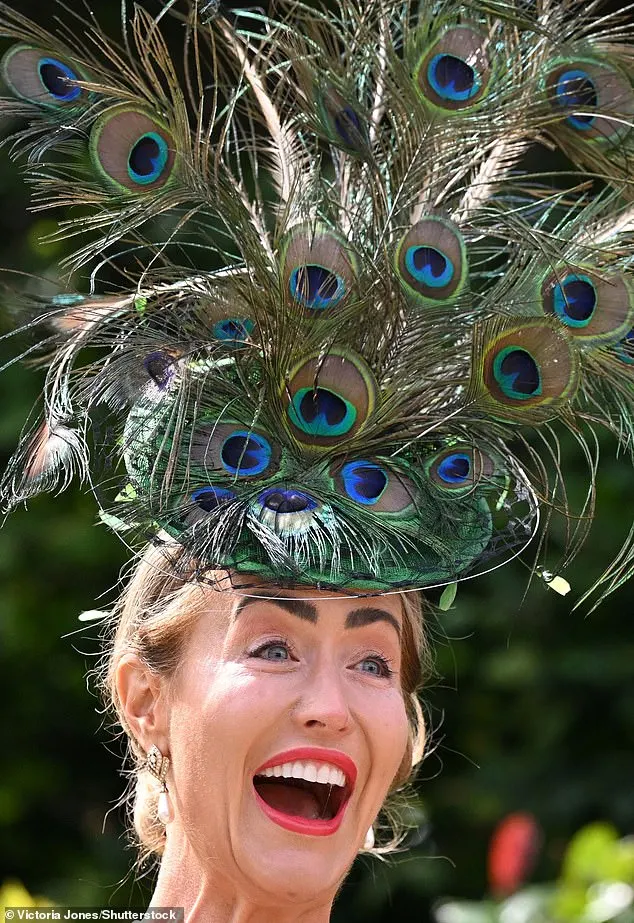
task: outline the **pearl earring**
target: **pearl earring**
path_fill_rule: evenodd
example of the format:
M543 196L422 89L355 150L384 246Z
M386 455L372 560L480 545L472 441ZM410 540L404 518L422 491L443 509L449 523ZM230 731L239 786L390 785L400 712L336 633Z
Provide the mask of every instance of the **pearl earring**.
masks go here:
M166 783L166 778L170 763L169 758L163 755L157 746L153 745L147 753L145 768L161 783L162 789L159 795L157 807L157 815L160 822L165 826L174 820L174 813L173 806L170 799Z
M368 851L373 849L375 844L375 839L374 830L372 825L367 832L366 836L364 841L363 848Z

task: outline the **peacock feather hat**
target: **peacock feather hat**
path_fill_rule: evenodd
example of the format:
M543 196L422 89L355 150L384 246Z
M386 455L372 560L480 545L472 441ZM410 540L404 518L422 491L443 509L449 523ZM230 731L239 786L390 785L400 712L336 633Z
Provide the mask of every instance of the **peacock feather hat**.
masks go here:
M103 520L126 538L180 543L201 574L218 569L252 576L254 583L384 592L444 586L503 565L532 543L534 568L559 590L566 582L540 566L552 512L569 517L568 544L558 571L575 555L589 528L599 470L595 430L606 427L630 460L634 443L634 219L631 159L634 152L634 35L630 23L582 2L342 0L319 10L291 0L264 12L226 10L221 4L170 0L158 10L125 6L121 39L106 36L95 19L61 17L55 32L47 31L0 3L0 36L15 41L3 57L5 144L24 164L37 208L68 209L58 231L78 244L66 265L70 290L50 297L28 295L21 328L31 339L21 356L37 357L48 369L38 421L26 430L0 486L5 509L79 478L90 482ZM587 462L588 492L581 510L571 511L560 461L560 436L567 429ZM632 572L634 530L592 589L602 597L617 588ZM561 170L543 158L545 150L560 150Z

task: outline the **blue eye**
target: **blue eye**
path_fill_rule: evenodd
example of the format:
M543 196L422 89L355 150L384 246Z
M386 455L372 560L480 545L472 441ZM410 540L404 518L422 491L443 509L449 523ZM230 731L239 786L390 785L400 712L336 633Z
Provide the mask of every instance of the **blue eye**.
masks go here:
M39 60L38 69L40 79L49 94L56 100L60 102L70 102L78 98L83 90L77 86L70 86L68 81L78 81L78 76L69 67L60 61L49 57L45 57Z
M379 677L388 678L393 672L390 668L388 660L380 655L373 655L363 659L358 665L360 672L364 672Z
M230 474L244 476L254 476L263 473L269 466L272 456L272 447L265 438L259 434L243 431L232 433L224 442L220 451L220 457L223 465Z
M307 264L295 268L291 273L289 281L290 292L293 298L308 308L315 310L321 310L334 306L341 300L345 293L345 283L341 277L325 267L317 264Z
M376 464L364 460L360 460L345 464L341 471L345 492L355 501L365 505L377 504L384 492L388 483L388 477L386 472Z
M553 307L555 312L567 326L576 327L584 327L590 323L597 305L597 295L595 287L591 280L586 275L569 274L562 283L555 284L553 292Z
M288 662L291 658L289 648L284 642L269 642L253 651L250 656L274 662Z
M518 400L525 400L542 394L542 383L540 369L535 359L527 350L516 347L507 347L499 352L495 357L493 364L493 372L495 380L506 396Z
M562 72L555 83L555 98L558 105L564 109L596 109L598 104L598 95L595 83L589 73L580 69L573 69ZM595 115L580 115L571 115L565 120L573 127L583 131L592 128L595 121Z
M432 288L441 288L447 286L453 279L455 272L454 266L449 258L439 250L430 246L412 246L407 249L405 257L405 265L411 276L418 282Z
M192 500L198 508L205 512L211 512L220 506L236 499L236 495L231 491L223 488L210 486L195 491L192 495Z
M128 157L128 174L133 181L139 184L147 184L155 182L161 175L168 161L169 153L167 144L164 138L156 132L148 132L140 137L133 146Z
M227 342L229 344L240 344L246 341L249 337L255 326L253 321L247 318L243 319L239 318L228 318L215 323L212 328L212 335L218 340Z
M427 76L430 85L436 94L442 99L454 102L463 102L471 99L479 92L481 85L475 70L465 61L452 54L444 53L435 55L428 65Z
M437 474L439 478L449 484L462 484L469 479L471 471L471 462L469 456L463 453L453 453L446 456L437 467Z
M329 389L309 387L299 389L293 398L288 410L290 421L302 431L310 435L334 437L347 434L352 428L357 416L356 408L342 396Z

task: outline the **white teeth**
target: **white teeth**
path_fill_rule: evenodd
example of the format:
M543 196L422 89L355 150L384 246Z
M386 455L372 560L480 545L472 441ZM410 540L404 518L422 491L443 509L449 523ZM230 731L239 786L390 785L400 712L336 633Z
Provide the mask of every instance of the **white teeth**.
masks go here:
M281 764L265 769L259 774L268 777L278 777L302 779L307 781L344 787L346 783L346 777L342 770L330 764L307 761L296 761Z
M330 780L331 771L331 767L325 765L321 765L318 770L316 781L323 784L328 784Z

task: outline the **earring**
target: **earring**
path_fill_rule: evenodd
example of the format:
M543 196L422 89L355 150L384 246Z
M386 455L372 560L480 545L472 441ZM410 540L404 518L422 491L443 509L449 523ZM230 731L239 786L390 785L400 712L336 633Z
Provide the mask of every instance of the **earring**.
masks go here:
M371 825L367 833L364 841L363 848L368 851L373 849L375 844L375 837L373 828Z
M157 809L157 816L161 823L165 826L174 819L174 813L172 804L169 795L166 783L166 778L170 763L169 758L163 755L159 749L153 744L147 754L145 768L162 784L162 789L159 795Z

